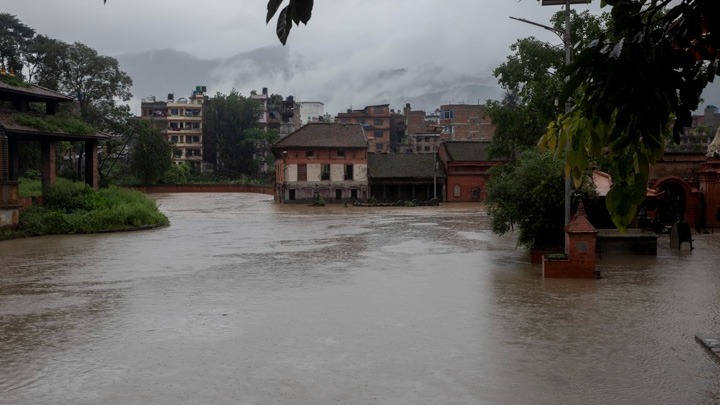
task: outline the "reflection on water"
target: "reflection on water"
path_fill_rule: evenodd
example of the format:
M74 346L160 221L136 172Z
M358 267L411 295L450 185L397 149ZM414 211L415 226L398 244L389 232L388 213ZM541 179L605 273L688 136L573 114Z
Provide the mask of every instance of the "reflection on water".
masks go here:
M33 238L0 242L0 404L26 404L331 403L633 404L720 403L720 366L692 340L697 333L720 335L720 235L695 235L695 252L672 252L661 237L658 257L606 255L599 262L602 280L545 280L509 236L499 237L490 233L487 215L476 205L405 208L312 207L274 205L268 196L249 194L179 194L158 196L158 203L173 223L169 228L133 233Z

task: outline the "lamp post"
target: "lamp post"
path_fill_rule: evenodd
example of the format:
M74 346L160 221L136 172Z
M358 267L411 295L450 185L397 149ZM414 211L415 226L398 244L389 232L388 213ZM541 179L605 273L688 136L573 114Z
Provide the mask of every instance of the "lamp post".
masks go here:
M560 37L563 43L565 51L565 65L571 64L571 48L570 11L570 4L588 4L592 0L539 0L542 6L565 5L565 27L564 31L558 29L521 18L509 17L512 19L537 26L552 32ZM570 220L571 204L571 178L566 174L564 188L564 222L566 226ZM569 112L571 108L569 100L565 105L565 113ZM566 151L569 149L570 141L569 138L565 145Z

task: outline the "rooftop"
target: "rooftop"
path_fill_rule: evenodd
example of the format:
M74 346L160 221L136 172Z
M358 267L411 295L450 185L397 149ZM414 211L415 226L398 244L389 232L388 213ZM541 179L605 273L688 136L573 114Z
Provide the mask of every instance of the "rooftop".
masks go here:
M367 139L363 128L359 125L354 124L318 123L313 122L306 125L276 142L272 149L291 148L367 148Z

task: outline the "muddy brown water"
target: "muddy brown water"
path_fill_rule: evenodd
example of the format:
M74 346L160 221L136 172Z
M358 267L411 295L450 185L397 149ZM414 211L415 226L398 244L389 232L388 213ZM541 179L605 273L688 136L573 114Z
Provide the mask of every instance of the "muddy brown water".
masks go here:
M405 208L314 207L275 205L268 196L253 194L157 194L158 205L171 219L171 227L141 232L32 238L0 242L0 404L700 404L720 404L720 366L693 340L694 334L720 335L720 234L695 235L694 252L672 251L667 238L661 236L657 257L610 254L600 258L601 280L542 280L540 267L529 263L527 252L515 247L513 237L492 235L486 213L477 205Z

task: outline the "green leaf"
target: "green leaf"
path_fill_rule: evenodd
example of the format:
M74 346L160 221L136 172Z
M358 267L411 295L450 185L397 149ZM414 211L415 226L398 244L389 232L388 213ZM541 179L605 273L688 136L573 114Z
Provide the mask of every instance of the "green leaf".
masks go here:
M288 5L282 9L278 17L276 32L278 38L283 45L285 45L291 29L292 29L292 21L288 11Z
M266 25L270 21L277 11L283 0L268 0L267 9Z

